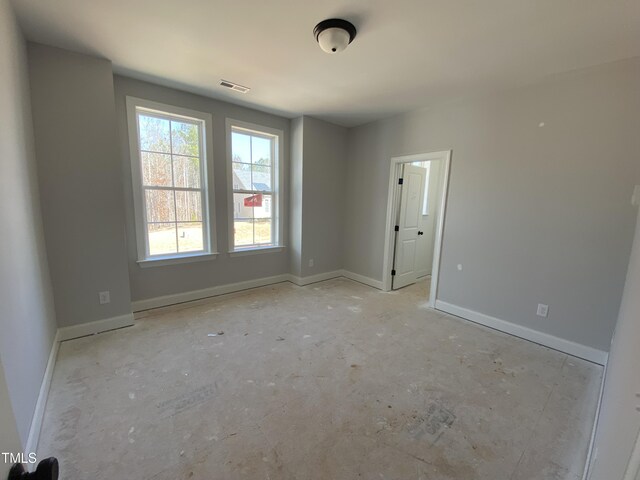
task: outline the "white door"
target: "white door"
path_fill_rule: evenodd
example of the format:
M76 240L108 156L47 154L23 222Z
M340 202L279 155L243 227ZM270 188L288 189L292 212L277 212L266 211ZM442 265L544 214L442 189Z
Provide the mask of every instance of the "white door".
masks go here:
M418 248L416 261L418 278L423 277L432 273L433 261L437 223L442 186L441 167L442 161L427 161L415 166L425 167L427 170L427 175L422 209L421 226L420 230L424 232L424 235L420 236L418 241L417 248Z
M422 210L422 201L425 187L426 169L406 164L403 170L403 183L401 187L401 199L397 224L399 228L396 234L394 265L395 274L392 281L392 288L397 289L416 282L417 278L416 260L418 237L424 233L420 230Z

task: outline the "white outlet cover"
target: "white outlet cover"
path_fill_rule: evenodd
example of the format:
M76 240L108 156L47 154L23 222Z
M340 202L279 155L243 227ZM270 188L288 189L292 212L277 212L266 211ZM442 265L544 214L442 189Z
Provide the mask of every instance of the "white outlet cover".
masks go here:
M309 267L314 267L314 259L309 259L308 264Z
M464 270L463 269L463 265L462 264L458 264L457 266L457 270L460 271Z
M110 303L110 292L108 291L102 291L104 292L99 292L99 300L100 304L106 304Z
M640 185L636 185L634 188L634 192L633 193L631 202L633 206L638 207L640 207Z
M538 316L546 318L548 315L548 305L544 304L538 304L537 310L537 314Z

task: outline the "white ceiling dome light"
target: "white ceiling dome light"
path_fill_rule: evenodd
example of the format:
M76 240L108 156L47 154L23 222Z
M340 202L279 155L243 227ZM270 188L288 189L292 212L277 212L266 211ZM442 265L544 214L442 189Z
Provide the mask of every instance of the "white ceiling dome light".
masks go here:
M323 51L330 54L338 53L346 49L348 45L352 42L356 35L356 27L351 23L342 19L327 19L317 24L314 29L314 35L318 43Z

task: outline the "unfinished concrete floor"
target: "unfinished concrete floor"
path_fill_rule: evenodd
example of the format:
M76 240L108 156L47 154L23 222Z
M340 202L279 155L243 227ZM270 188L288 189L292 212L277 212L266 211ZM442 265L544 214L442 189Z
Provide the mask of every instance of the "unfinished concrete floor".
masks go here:
M423 282L389 295L343 278L302 287L286 283L148 312L133 327L66 342L60 346L39 447L39 457L54 455L61 461L61 480L128 479L410 479L571 480L581 478L603 369L593 364L426 308L428 283Z

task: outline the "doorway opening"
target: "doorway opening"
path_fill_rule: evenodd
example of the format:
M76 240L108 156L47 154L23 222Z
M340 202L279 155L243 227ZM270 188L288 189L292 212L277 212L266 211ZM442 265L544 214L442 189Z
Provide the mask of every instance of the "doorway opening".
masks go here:
M388 291L398 289L430 277L429 304L433 309L437 295L441 250L450 166L451 151L437 152L396 157L391 158L384 261L383 266L383 290Z

